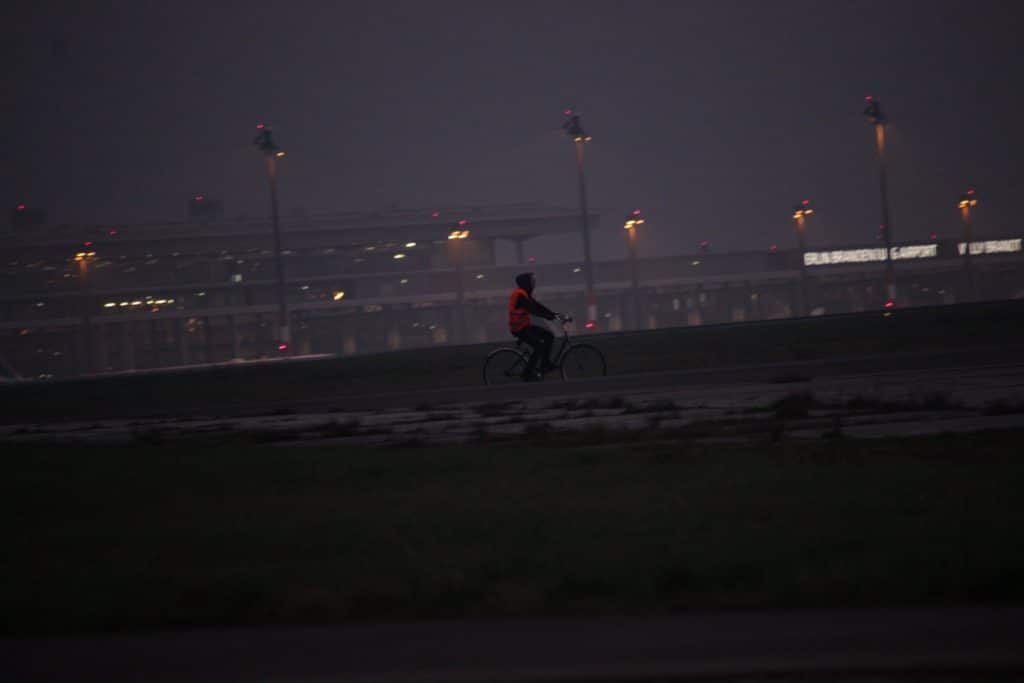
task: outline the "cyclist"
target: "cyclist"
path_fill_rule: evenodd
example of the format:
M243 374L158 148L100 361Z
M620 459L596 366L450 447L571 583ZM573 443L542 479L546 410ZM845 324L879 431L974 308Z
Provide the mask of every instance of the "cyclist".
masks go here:
M530 346L533 350L522 376L523 381L534 381L542 374L557 367L550 362L550 354L555 336L547 329L531 324L530 314L534 314L547 320L564 319L564 317L553 312L532 297L536 282L534 273L521 273L515 277L517 288L510 294L508 305L510 332L520 340ZM539 375L536 366L540 363Z

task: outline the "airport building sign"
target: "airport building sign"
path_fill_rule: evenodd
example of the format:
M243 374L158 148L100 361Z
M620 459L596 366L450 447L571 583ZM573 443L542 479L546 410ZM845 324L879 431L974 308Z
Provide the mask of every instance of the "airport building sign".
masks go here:
M885 262L887 253L885 248L865 248L861 249L852 249L809 252L804 252L804 266L811 266L858 263ZM917 245L894 246L888 251L892 260L903 260L933 258L938 256L938 244L921 244Z
M873 248L863 248L805 252L803 258L805 266L817 266L843 264L860 264L886 261L887 252L883 246ZM948 257L953 256L951 252L952 244L948 242L944 247L937 243L924 243L890 247L889 252L890 260L897 261L928 259L944 256ZM1024 251L1024 238L979 241L971 241L969 247L971 256L994 254L1019 253ZM968 249L968 242L958 242L957 247L957 256L965 256Z
M970 256L1001 253L1014 253L1022 251L1022 238L1008 239L981 241L974 241L970 242ZM958 245L958 252L960 256L966 255L967 247L967 242L960 242Z
M938 257L938 244L929 244L898 246L891 247L890 251L892 260L900 260L930 258Z

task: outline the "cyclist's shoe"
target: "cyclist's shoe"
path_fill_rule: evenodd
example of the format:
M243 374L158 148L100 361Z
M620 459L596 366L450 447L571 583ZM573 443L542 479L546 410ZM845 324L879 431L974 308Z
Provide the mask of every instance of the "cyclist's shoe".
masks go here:
M542 377L542 373L538 370L531 373L524 372L521 377L524 382L534 382L541 381Z
M558 368L558 366L549 362L545 362L540 369L540 371L543 375Z

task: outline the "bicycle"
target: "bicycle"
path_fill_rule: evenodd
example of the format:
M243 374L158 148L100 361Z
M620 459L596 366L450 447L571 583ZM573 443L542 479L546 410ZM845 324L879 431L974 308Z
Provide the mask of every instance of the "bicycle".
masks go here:
M563 334L560 346L552 361L552 366L547 372L558 370L563 381L605 376L607 371L605 359L601 351L588 343L575 344L570 342L567 325L572 321L572 317L562 317L561 321ZM517 338L516 347L501 347L488 354L483 365L483 377L485 385L494 385L514 383L523 381L523 374L533 349L525 351L521 349L526 343ZM538 380L543 379L544 374L538 366Z

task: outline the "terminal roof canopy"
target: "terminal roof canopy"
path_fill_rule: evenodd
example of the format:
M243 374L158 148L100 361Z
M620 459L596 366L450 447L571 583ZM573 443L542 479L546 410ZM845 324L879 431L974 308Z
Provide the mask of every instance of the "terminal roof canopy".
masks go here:
M372 212L342 212L282 217L281 224L286 248L299 249L326 246L353 246L390 241L444 241L458 220L467 220L474 239L518 239L576 232L581 228L579 210L529 206L491 208L403 210ZM239 238L254 247L270 236L269 219L228 221L105 226L49 226L27 231L14 230L2 251L34 250L41 248L74 245L87 241L128 248L133 244L150 251L166 249L183 252L237 248ZM590 217L591 228L598 226L599 216L593 212Z

